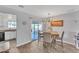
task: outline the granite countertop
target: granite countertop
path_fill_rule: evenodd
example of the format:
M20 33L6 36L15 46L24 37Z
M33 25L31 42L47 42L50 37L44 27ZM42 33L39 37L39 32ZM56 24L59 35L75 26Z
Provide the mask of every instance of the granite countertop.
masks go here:
M16 31L16 29L6 29L4 30L0 30L0 32L5 32L12 31Z
M4 27L0 27L0 32L5 32L12 31L16 31L16 28L10 28Z

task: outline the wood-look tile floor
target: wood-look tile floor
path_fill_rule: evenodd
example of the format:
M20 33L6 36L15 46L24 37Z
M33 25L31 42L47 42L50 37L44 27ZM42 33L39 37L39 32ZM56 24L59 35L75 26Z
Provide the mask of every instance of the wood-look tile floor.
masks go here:
M10 48L12 48L8 51L11 53L78 53L79 51L79 49L76 49L73 45L67 44L65 42L64 47L64 48L61 47L59 42L57 42L57 44L55 48L51 47L50 49L50 47L46 48L43 47L42 39L38 44L38 41L34 41L31 43L21 46L17 48L16 47L16 40L11 40L10 43Z

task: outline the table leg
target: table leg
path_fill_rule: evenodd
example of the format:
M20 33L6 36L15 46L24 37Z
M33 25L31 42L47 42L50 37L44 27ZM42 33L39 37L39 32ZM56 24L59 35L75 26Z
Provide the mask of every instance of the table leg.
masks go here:
M56 44L56 37L54 35L51 43L51 48L53 43L53 48L55 48Z

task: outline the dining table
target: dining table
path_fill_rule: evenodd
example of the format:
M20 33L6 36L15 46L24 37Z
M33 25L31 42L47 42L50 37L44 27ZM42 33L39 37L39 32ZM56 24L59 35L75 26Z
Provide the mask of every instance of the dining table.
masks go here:
M59 33L55 31L45 31L44 30L43 35L47 33L51 34L51 38L55 38L54 39L59 37Z
M53 43L54 47L56 46L56 41L59 37L59 33L57 32L51 32L51 36L52 40L51 45L51 47Z
M45 31L44 30L43 35L47 33L49 33L51 36L51 42L52 40L51 45L51 47L53 43L55 48L56 43L56 39L60 38L59 37L59 33L55 31Z

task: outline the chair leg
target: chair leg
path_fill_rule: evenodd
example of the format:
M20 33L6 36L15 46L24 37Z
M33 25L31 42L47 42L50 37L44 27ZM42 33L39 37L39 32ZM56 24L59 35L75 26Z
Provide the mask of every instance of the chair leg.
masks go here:
M40 37L38 35L38 42L39 44Z
M52 48L52 44L53 44L53 48L55 48L56 44L56 40L54 39L53 39L50 45Z
M63 40L61 40L61 45L63 49Z
M46 42L43 42L43 47L46 48L47 46L46 47Z
M56 38L54 41L54 48L56 48Z
M38 45L41 39L41 37L38 37Z
M38 38L38 42L39 44L39 40Z
M50 47L52 47L53 41L53 39L51 43L50 42Z

